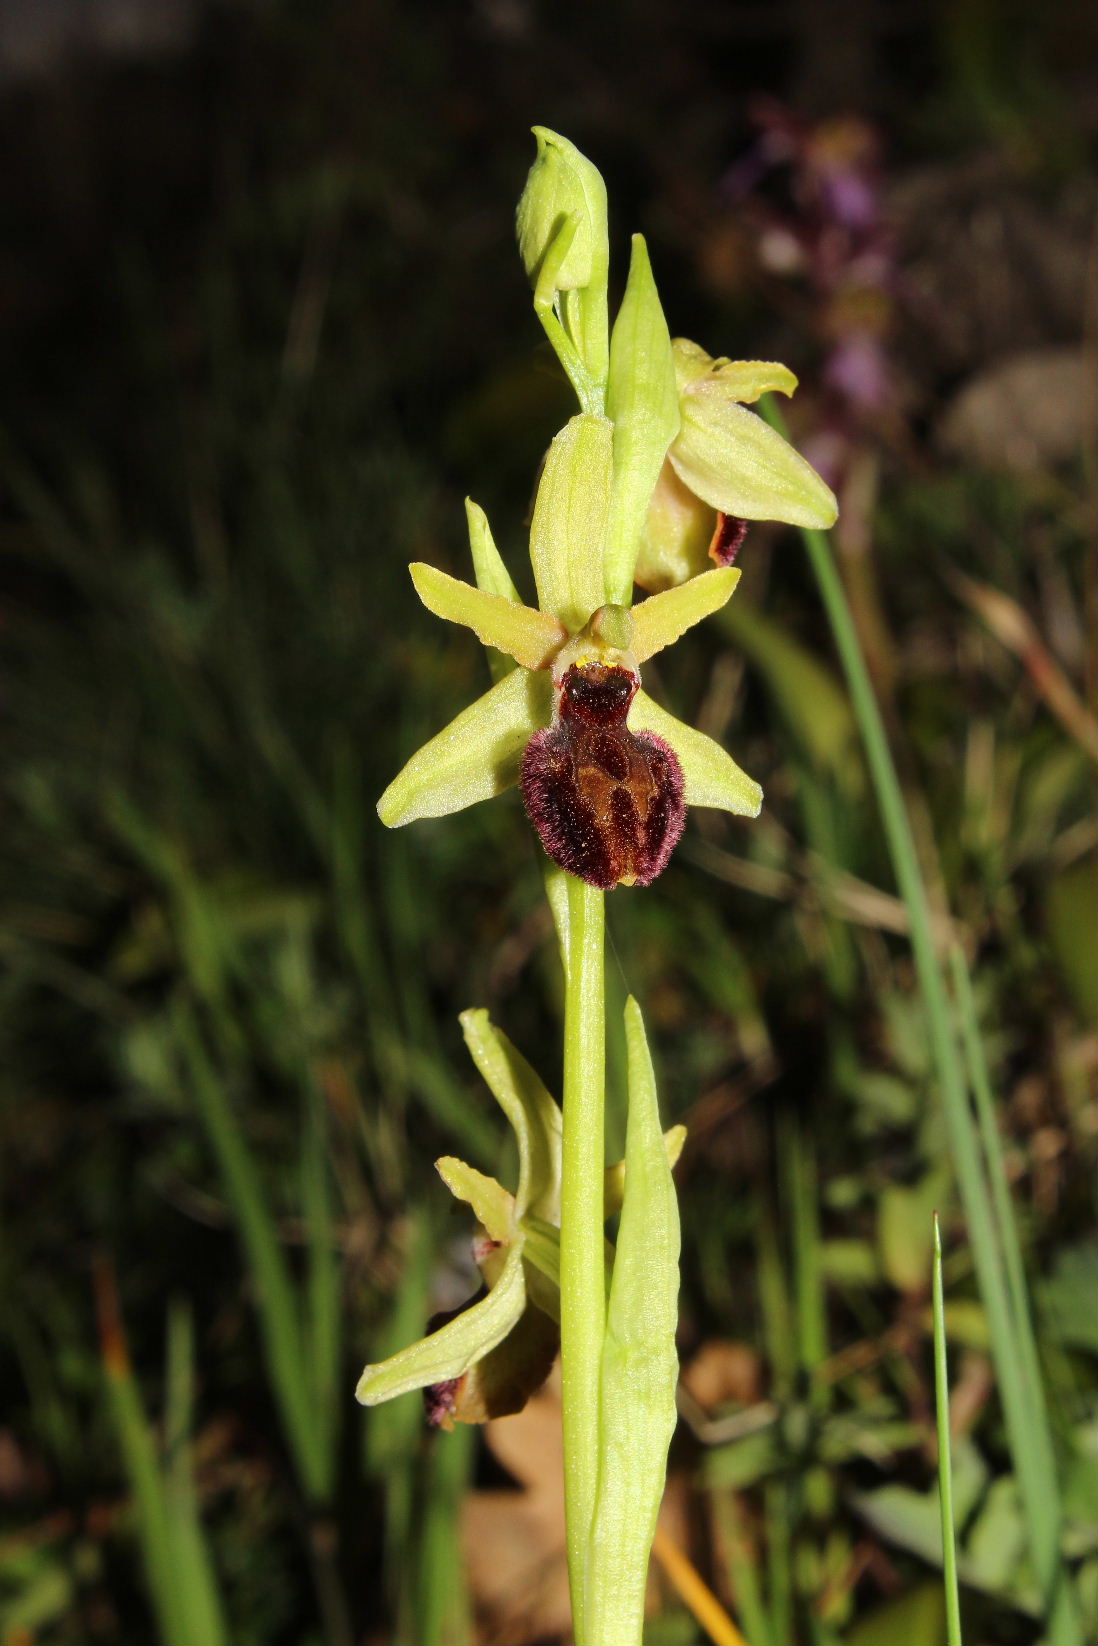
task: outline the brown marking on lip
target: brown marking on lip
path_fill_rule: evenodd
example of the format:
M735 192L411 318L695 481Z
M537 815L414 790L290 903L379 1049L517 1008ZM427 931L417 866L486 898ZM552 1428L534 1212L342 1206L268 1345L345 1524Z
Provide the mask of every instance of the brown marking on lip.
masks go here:
M625 720L639 681L630 670L616 665L588 664L569 667L561 684L557 723L532 737L523 756L521 782L524 803L548 856L565 870L604 890L620 883L648 885L661 873L681 834L685 816L682 770L672 749L655 734L630 732Z

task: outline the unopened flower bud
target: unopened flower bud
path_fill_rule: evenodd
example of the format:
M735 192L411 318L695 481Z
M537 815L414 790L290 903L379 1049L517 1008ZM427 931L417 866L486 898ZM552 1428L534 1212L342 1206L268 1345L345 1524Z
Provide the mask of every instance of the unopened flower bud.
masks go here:
M520 254L529 278L536 284L547 256L557 245L564 253L552 280L556 290L581 289L590 283L606 237L606 191L599 173L570 142L545 128L534 127L539 150L518 206L516 222ZM570 237L562 247L562 236Z

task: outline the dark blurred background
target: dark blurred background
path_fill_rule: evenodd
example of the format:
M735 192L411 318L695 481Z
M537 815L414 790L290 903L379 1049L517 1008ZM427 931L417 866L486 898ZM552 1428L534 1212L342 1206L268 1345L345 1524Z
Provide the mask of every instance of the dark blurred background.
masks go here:
M431 1168L443 1152L500 1168L503 1124L462 1049L456 1012L484 1004L554 1087L559 1079L559 978L533 837L515 797L387 836L373 802L406 755L488 683L480 647L419 608L404 567L419 557L466 576L463 495L483 503L518 579L537 459L571 407L536 326L511 229L538 122L567 134L607 177L617 292L631 230L644 231L672 330L734 357L782 359L800 375L792 433L841 494L836 550L891 734L938 914L972 961L1016 1215L1033 1281L1081 1596L1094 1615L1095 942L1093 424L1093 21L1077 1L745 0L200 5L183 0L8 0L0 20L0 720L4 750L0 1119L0 1642L8 1646L552 1642L565 1631L554 1393L488 1434L427 1435L414 1396L366 1416L351 1400L356 1374L472 1290L467 1229ZM888 857L849 706L801 545L788 529L751 529L737 600L652 675L663 701L726 742L768 797L757 825L699 812L655 888L610 899L614 995L644 1002L668 1121L685 1120L682 1414L664 1524L758 1645L941 1646L940 1581L922 1529L935 1467L927 1298L931 1207L945 1217L970 1641L1031 1646L1039 1637L1005 1438ZM654 1576L650 1646L705 1638L665 1577ZM622 1140L621 1090L613 1079L610 1137Z

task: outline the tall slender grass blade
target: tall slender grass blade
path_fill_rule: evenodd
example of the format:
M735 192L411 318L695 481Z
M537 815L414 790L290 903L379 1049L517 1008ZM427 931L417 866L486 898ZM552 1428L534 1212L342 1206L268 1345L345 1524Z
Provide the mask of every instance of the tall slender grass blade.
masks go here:
M957 1569L956 1540L953 1505L949 1394L943 1295L941 1234L938 1215L934 1212L933 1303L935 1382L939 1485L942 1531L943 1567L947 1620L947 1646L962 1646Z

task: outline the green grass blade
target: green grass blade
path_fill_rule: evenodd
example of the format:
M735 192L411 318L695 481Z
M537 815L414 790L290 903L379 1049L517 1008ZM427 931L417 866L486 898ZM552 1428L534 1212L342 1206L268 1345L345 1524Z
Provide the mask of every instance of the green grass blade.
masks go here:
M950 953L953 990L989 1185L1019 1353L1022 1357L1034 1400L1043 1401L1043 1385L1019 1235L1011 1200L989 1071L977 1017L970 974L962 950L955 944Z
M149 1428L129 1358L113 1271L103 1262L96 1271L97 1300L103 1363L111 1411L134 1501L138 1533L149 1590L163 1646L186 1646L179 1633L179 1621L172 1603L172 1555L167 1501L153 1437Z
M169 1309L168 1325L165 1495L172 1562L171 1583L176 1605L183 1623L182 1638L208 1646L222 1646L229 1639L214 1567L203 1529L193 1470L192 1425L193 1411L194 1367L193 1321L189 1306L178 1299Z
M715 1489L711 1495L715 1520L722 1548L728 1562L731 1585L738 1620L751 1646L775 1646L759 1579L759 1572L748 1546L736 1493L727 1489Z
M945 1333L941 1236L938 1215L934 1213L933 1305L935 1376L939 1486L942 1529L943 1567L947 1620L947 1646L962 1646L957 1569L956 1542L952 1490L952 1466L949 1412L949 1391Z
M991 1198L980 1160L979 1145L970 1110L968 1085L952 1026L944 972L933 939L928 899L906 807L881 714L841 580L825 533L805 529L803 537L844 670L873 783L897 883L908 912L913 954L956 1172L969 1229L980 1292L988 1318L992 1350L1035 1572L1045 1601L1049 1629L1058 1646L1082 1646L1081 1625L1060 1553L1061 1510L1050 1437L1041 1407L1035 1407L1016 1347L1007 1283L995 1229ZM781 415L767 398L760 408L778 432L785 432Z
M239 1130L221 1080L211 1062L193 1013L181 1005L173 1014L177 1042L182 1051L187 1077L231 1203L253 1280L265 1354L290 1447L306 1491L315 1500L324 1500L329 1482L329 1468L315 1422L298 1301L256 1164Z
M326 1475L326 1496L331 1495L331 1471L337 1450L339 1405L338 1390L342 1344L340 1298L340 1267L336 1250L327 1153L327 1128L322 1096L309 1080L303 1121L305 1132L302 1166L301 1199L307 1243L306 1339L309 1351L305 1368L312 1384L314 1422Z
M474 1452L474 1434L470 1428L462 1424L449 1434L439 1434L432 1438L421 1509L414 1610L417 1624L415 1638L423 1646L470 1646L472 1635L460 1532L460 1505L468 1487Z

